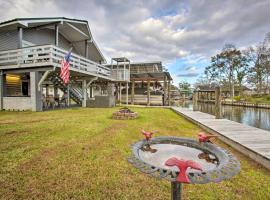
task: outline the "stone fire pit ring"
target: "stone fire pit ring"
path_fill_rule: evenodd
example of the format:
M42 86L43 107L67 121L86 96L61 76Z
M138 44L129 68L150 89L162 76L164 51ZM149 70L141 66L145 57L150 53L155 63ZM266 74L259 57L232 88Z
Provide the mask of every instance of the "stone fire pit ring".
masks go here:
M120 120L132 120L137 118L138 117L138 113L130 110L130 109L125 107L120 109L119 110L114 112L112 116L113 119Z

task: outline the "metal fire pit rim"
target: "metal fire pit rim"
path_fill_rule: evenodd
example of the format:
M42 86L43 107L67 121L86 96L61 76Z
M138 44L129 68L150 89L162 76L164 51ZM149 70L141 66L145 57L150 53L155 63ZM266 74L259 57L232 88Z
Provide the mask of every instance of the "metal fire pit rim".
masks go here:
M201 184L211 182L219 182L223 180L228 179L235 175L239 172L240 168L240 164L238 160L228 151L214 144L208 143L200 143L193 139L184 137L164 136L160 136L154 138L149 141L145 140L141 140L137 142L132 145L132 155L127 160L136 168L145 173L157 178L164 178L170 181L175 181L177 176L179 172L174 170L166 169L154 166L141 160L138 154L138 150L143 146L147 144L156 144L167 141L170 141L170 143L176 143L181 144L188 143L193 145L191 147L203 150L204 151L208 151L213 154L218 158L219 162L218 166L214 169L195 172L189 172L188 175L191 183ZM217 152L213 152L213 148L215 151Z

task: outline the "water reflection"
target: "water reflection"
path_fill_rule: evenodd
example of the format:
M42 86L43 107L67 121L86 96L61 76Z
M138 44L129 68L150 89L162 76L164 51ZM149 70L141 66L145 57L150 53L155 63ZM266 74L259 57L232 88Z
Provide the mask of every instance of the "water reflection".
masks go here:
M152 147L148 144L147 144L140 149L145 152L155 153L157 150L157 149L150 148Z
M227 106L222 106L223 117L230 120L245 124L251 126L263 129L268 130L270 131L270 109L255 108L245 107L232 106L226 105ZM214 115L214 104L204 103L198 103L198 108L201 112L208 113ZM192 109L192 102L190 101L185 101L182 106L188 108Z
M218 163L218 161L216 157L211 154L204 152L202 154L201 152L198 156L199 159L202 159L209 163L212 163L217 165Z
M166 169L171 169L171 167L169 167L164 163L170 158L175 157L179 159L187 160L191 160L195 162L200 164L202 166L203 170L207 170L215 168L218 164L218 160L215 155L206 153L202 150L186 146L179 145L173 144L153 144L150 148L155 150L153 153L151 150L145 151L146 146L141 148L139 151L139 155L142 160L143 161L151 165L159 167ZM179 171L180 170L176 167L172 168L177 171ZM189 169L188 172L194 171L193 169Z

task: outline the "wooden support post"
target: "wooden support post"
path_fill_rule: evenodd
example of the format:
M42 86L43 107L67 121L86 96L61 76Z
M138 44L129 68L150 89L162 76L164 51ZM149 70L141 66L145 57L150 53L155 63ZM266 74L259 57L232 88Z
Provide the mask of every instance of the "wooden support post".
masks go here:
M124 79L126 82L126 74L125 73L126 69L126 65L125 58L124 59L124 70L123 71L124 75L123 73Z
M120 82L119 84L119 104L121 107L122 94L122 87Z
M5 109L3 107L3 99L4 93L3 95L4 91L3 93L4 89L4 76L3 71L0 71L0 110L1 110Z
M147 83L147 106L150 106L150 80L148 80Z
M168 105L171 106L171 97L170 93L171 89L171 84L169 80L168 85Z
M216 87L215 90L215 115L216 119L221 119L222 117L221 104L221 100L220 87Z
M46 91L45 92L47 98L49 95L49 91L48 84L46 84Z
M164 89L164 105L163 106L167 105L166 104L167 98L167 76L165 76L164 79L164 87L163 85Z
M59 42L59 27L57 23L55 26L55 46L58 46Z
M199 92L195 91L193 93L193 111L197 111L198 109L198 93Z
M38 82L40 81L41 77L41 72L35 71L31 71L30 74L30 85L31 103L32 111L42 111L42 95L41 91L38 90Z
M119 99L119 86L116 82L115 87L115 91L116 105L118 103Z
M85 58L88 58L88 40L85 40Z
M128 105L128 86L129 88L128 82L126 82L126 105Z
M22 48L23 46L22 42L23 38L23 29L24 28L20 27L18 29L18 48Z
M56 85L54 85L54 97L58 96L58 89Z
M86 80L83 80L82 84L83 98L82 107L86 107L87 105L87 84Z
M93 88L94 87L90 86L90 98L93 98Z
M135 91L135 82L133 79L132 83L131 94L131 104L134 105L134 101Z

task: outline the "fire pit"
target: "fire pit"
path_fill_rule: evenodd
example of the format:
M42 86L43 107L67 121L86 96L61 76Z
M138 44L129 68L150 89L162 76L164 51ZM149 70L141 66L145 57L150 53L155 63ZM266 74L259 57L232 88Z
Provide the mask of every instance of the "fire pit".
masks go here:
M219 182L225 179L229 179L239 172L240 168L240 164L236 158L232 156L229 152L213 144L208 140L201 142L189 138L167 137L158 137L151 139L152 134L147 134L147 132L143 131L146 139L135 143L132 147L132 154L128 160L131 164L142 172L157 178L163 178L171 181L171 194L173 200L177 200L181 199L182 183L199 184L203 184L211 182Z
M130 109L125 107L126 108L121 108L121 109L113 113L113 119L127 120L132 119L136 119L138 117L138 113L136 112L131 111Z

